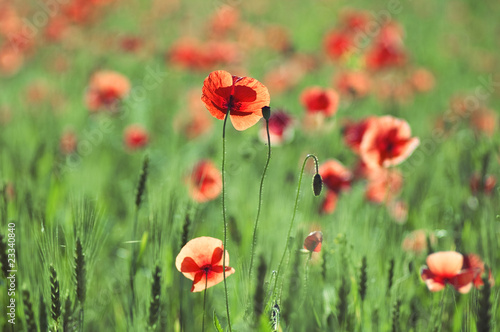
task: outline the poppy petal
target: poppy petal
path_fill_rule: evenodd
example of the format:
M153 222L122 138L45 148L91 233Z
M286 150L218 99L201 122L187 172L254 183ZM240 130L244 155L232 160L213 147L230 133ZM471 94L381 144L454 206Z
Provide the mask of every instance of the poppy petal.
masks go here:
M320 252L322 244L323 236L322 232L320 231L314 231L309 234L306 238L303 245L305 250L306 249L312 252Z
M218 247L214 249L212 256L211 263L212 265L216 265L217 263L221 261L223 253L223 249L219 247Z
M222 247L223 244L221 240L210 237L198 237L187 242L185 246L181 250L176 258L176 268L181 272L182 263L185 258L189 257L200 267L211 264L212 255L215 248ZM192 280L196 276L191 272L183 272L186 277Z
M430 291L433 292L439 291L445 288L445 284L443 280L434 274L433 273L433 272L428 269L422 269L421 273L421 277Z
M444 252L438 252L428 255L426 262L429 269L433 273L443 278L451 278L457 275L461 271L463 263L463 255L457 252L453 251L448 251Z
M191 291L192 292L194 292L196 287L200 282L206 274L205 273L204 271L199 271L201 272L196 273L195 277L194 277L192 286ZM203 290L205 287L205 283L203 283Z
M227 111L227 103L232 90L233 80L232 75L226 71L220 70L209 73L211 74L205 79L202 91L202 96L201 98L209 112L216 118L220 120L223 120Z
M224 277L222 271L220 272L216 272L213 270L208 273L207 277L207 281L206 288L209 288L215 285L216 285L224 280ZM192 292L200 292L204 290L205 290L205 283L203 279L203 282L198 282L197 284L193 284ZM235 272L234 268L226 267L226 278Z
M236 130L241 131L245 130L251 127L257 123L262 117L261 115L255 114L249 114L247 115L230 115L231 122Z
M408 158L415 150L420 144L420 142L419 138L412 138L403 143L402 142L399 148L399 150L402 152L396 156L396 157L385 160L384 160L382 165L385 167L395 166L398 165Z
M325 198L321 206L321 212L326 214L330 214L334 212L335 211L338 198L339 195L335 192L334 191L328 190Z
M200 268L194 261L191 257L186 257L182 262L180 272L187 273L196 272L200 271Z

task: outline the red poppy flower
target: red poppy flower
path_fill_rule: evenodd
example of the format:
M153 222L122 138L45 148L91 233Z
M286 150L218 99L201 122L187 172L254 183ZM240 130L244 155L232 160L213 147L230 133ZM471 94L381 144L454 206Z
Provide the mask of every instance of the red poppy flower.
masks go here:
M304 89L300 97L301 104L305 107L308 112L313 113L319 112L323 113L327 117L331 116L335 114L337 110L339 102L339 97L338 93L334 90L329 88L323 88L315 86Z
M309 234L304 241L303 248L311 252L320 252L322 244L323 239L323 235L321 231L314 231Z
M335 211L337 202L338 200L339 194L333 191L328 190L326 194L325 198L321 205L320 212L321 213L327 214L331 214Z
M95 112L103 109L111 111L116 111L117 103L125 97L129 92L131 87L128 78L116 72L105 70L94 73L91 78L89 84L85 97L86 105L91 112Z
M452 285L455 289L461 293L468 293L472 286L472 282L477 276L479 272L478 269L463 269L464 258L462 254L452 251L445 252L437 252L429 255L426 261L428 268L422 269L421 274L422 279L426 284L429 290L433 292L443 290L446 284Z
M343 127L342 132L344 141L347 146L356 153L359 153L362 140L365 132L369 125L370 121L376 118L374 117L369 117L356 122L348 121Z
M379 169L376 171L372 171L369 177L369 180L366 187L365 196L368 201L379 204L386 202L392 202L395 197L399 195L403 185L403 179L402 175L400 171L396 169Z
M477 271L477 275L473 281L473 285L477 288L484 285L482 278L482 276L485 271L485 264L478 255L473 254L469 254L464 256L464 260L463 269L471 269ZM491 270L490 268L488 275L488 280L491 286L495 285L494 284L494 280L492 276Z
M269 134L272 146L278 146L285 142L289 141L293 138L294 130L292 124L292 119L290 115L283 111L280 110L272 112L272 113L269 119ZM264 123L259 133L259 137L263 142L267 143L267 133L266 124Z
M223 271L223 254L226 258L226 264L225 271L226 277L234 273L235 269L229 266L229 256L228 252L224 250L222 241L211 237L199 237L189 241L181 250L176 258L176 268L183 273L186 278L193 280L191 292L200 292L219 283L224 280Z
M252 126L262 118L262 107L269 106L270 100L268 89L261 83L254 78L233 76L229 73L222 70L212 72L205 80L202 91L202 100L209 111L216 119L223 120L229 109L229 116L235 129L240 130L244 130Z
M181 68L197 69L201 69L210 68L213 64L212 60L210 57L210 55L203 51L202 46L200 42L194 39L190 38L181 38L172 45L167 55L167 59L173 64Z
M384 116L371 121L365 131L359 148L362 159L369 166L378 166L386 167L398 165L411 155L413 151L417 148L420 142L418 138L411 137L411 129L406 121L390 116Z
M403 46L402 39L403 33L402 28L395 24L386 24L381 30L373 46L366 55L365 60L367 67L373 70L378 70L390 67L401 66L407 61L407 56Z
M192 198L196 201L200 203L206 202L215 199L221 193L222 187L222 179L220 171L216 168L212 162L208 160L201 160L194 168L188 180L189 191Z
M353 49L354 45L351 34L344 31L332 31L326 35L324 42L324 47L328 56L335 60L339 59Z
M127 127L124 132L124 141L126 146L131 150L135 150L143 147L148 144L149 139L149 135L147 131L141 126L136 124L134 124Z
M350 188L352 177L351 171L344 166L337 160L332 159L323 163L319 168L319 173L322 178L324 186L328 189L337 193Z
M344 96L350 96L354 98L361 98L365 96L369 93L371 88L371 84L370 79L366 73L361 71L346 71L338 75L335 79L335 85L340 93Z

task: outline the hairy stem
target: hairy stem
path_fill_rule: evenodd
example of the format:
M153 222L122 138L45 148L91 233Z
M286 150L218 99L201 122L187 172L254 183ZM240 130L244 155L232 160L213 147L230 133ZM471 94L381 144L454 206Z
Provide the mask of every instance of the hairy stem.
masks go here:
M276 276L274 283L273 292L273 296L276 296L276 292L277 282L279 278L281 270L287 250L289 245L290 237L298 206L298 202L300 193L301 183L306 163L309 158L313 158L315 162L316 172L318 174L318 162L317 157L309 153L304 160L300 174L299 179L294 207L293 213L287 235L285 247L278 268Z
M223 143L222 168L222 203L223 225L223 275L225 294L225 299L226 309L229 331L232 332L230 320L229 306L228 301L228 295L226 277L226 254L225 254L227 247L227 227L225 199L225 174L226 140L226 136L225 134L227 119L229 117L231 104L232 104L232 97L231 95L228 105L228 110L224 119L223 128L223 132L222 137Z
M254 225L252 241L251 253L251 257L249 269L249 276L251 280L251 278L253 263L255 251L255 247L257 238L257 233L258 223L260 215L262 202L262 196L264 179L267 171L271 156L271 146L269 130L269 121L270 120L266 119L266 126L268 146L267 160L265 166L261 179L259 191L259 197L257 213L256 219Z

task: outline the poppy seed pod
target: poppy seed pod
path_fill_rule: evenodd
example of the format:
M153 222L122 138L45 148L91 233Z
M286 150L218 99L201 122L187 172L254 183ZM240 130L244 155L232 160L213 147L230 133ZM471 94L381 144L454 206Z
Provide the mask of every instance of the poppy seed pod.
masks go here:
M316 173L313 178L313 192L315 196L319 196L321 193L323 185L323 182L320 174L318 173Z
M269 120L271 113L271 108L269 106L265 106L263 107L262 108L262 112L263 118L267 121Z

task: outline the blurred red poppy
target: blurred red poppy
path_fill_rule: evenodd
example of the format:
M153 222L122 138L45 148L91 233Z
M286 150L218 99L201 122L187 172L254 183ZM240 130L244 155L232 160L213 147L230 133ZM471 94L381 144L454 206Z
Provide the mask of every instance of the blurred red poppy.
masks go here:
M334 90L329 88L323 88L316 86L305 89L302 93L300 97L301 104L304 106L307 112L314 113L318 112L322 113L327 117L331 116L335 114L337 110L339 102L339 97L338 93Z
M218 170L210 160L201 160L194 168L188 180L189 191L192 198L196 201L200 203L206 202L215 199L221 193L222 187L222 179L220 171Z
M294 129L292 123L292 119L290 115L283 111L279 110L277 111L273 111L269 119L269 134L272 146L278 146L285 142L290 141L293 137L294 133ZM259 137L262 142L267 143L267 134L266 125L265 122L259 132Z
M334 159L331 159L322 164L319 168L319 173L323 181L323 184L327 190L325 198L321 206L321 212L329 214L334 212L338 198L341 192L350 188L352 177L351 171L344 166L338 161Z
M464 264L464 258L462 254L452 251L447 251L445 252L435 252L427 257L426 261L428 268L423 268L421 272L421 278L426 284L429 290L433 292L442 290L448 284L452 285L455 289L461 293L468 293L472 286L472 281L477 277L480 272L479 268L463 268Z
M378 166L386 167L398 165L411 155L418 146L420 142L418 138L411 137L411 131L410 127L406 121L390 116L383 116L370 121L365 131L359 149L360 155L365 163L369 166Z
M205 80L202 91L202 100L209 111L214 117L220 120L224 120L227 112L235 129L240 130L244 130L252 126L262 118L262 107L269 106L270 100L268 89L261 83L254 78L233 76L229 73L222 70L212 72Z
M167 59L173 64L181 68L196 69L203 69L210 68L213 64L212 60L210 57L210 55L203 51L202 44L197 40L190 38L181 38L175 42L171 47L167 55Z
M228 252L224 250L222 241L211 237L199 237L188 241L176 257L176 268L187 278L193 281L191 292L200 292L221 282L224 280L223 269L223 255L225 255L225 273L226 277L234 273L235 269L229 266L229 256Z
M373 117L368 117L362 120L355 122L348 120L344 125L342 129L343 138L345 143L353 152L358 153L360 152L360 146L365 132L369 125L370 121L377 118Z
M473 281L473 285L477 288L484 285L482 278L482 276L485 271L485 264L479 256L475 254L469 254L464 256L464 260L463 269L477 269L478 271L477 275ZM494 286L494 280L492 276L491 269L489 269L488 276L489 285Z
M311 252L320 252L322 244L323 239L323 235L321 231L314 231L309 234L304 241L303 248Z
M144 147L149 141L149 135L147 131L141 126L136 124L132 124L125 129L124 134L124 141L127 148L131 150L135 150Z
M324 48L328 56L335 60L337 60L352 50L354 46L353 39L352 35L346 31L330 31L326 36L324 40Z
M328 214L332 214L335 211L337 202L338 200L339 194L333 191L327 190L324 201L322 202L320 210L320 213Z
M93 74L90 80L88 88L85 95L85 99L86 105L91 112L96 112L100 110L117 111L119 101L121 101L129 92L131 87L128 78L117 72L106 70L100 71Z
M361 98L366 96L370 92L371 86L371 82L369 76L365 72L361 71L344 71L337 76L334 83L339 92L344 96L350 96L354 98Z
M377 170L372 170L368 178L368 182L366 187L365 196L368 201L379 204L384 203L389 203L393 201L395 197L399 195L403 185L403 178L401 172L396 169L379 169Z
M368 68L374 70L378 70L393 67L400 66L406 63L407 59L406 51L404 49L402 40L403 32L401 27L394 23L386 25L382 28L370 50L365 54L365 61Z
M321 175L324 185L327 189L337 193L350 188L352 177L352 172L348 169L337 160L332 159L323 163L319 168L319 174Z

